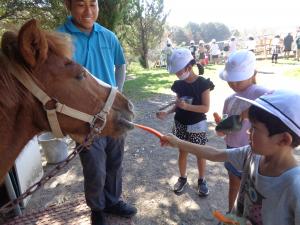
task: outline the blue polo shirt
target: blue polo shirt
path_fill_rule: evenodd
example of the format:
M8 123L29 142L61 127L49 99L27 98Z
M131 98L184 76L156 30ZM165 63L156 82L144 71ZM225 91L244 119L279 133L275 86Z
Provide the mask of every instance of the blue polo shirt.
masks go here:
M72 17L68 17L65 23L56 30L67 33L71 35L73 40L74 50L73 60L87 68L92 74L101 80L116 87L115 70L115 65L121 65L125 64L125 59L123 51L118 39L114 33L95 22L91 33L86 33L81 31L74 25L72 21Z

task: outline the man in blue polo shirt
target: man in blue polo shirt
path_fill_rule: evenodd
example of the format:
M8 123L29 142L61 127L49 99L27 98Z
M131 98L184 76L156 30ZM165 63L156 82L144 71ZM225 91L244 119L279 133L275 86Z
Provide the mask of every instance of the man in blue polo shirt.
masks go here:
M67 33L71 35L75 49L73 57L74 60L85 67L94 75L101 80L113 86L117 86L121 92L125 79L125 60L122 48L115 34L114 33L95 22L98 16L99 9L97 0L65 0L65 4L71 15L62 26L58 27L58 31ZM85 193L87 205L91 208L91 219L92 225L104 225L106 224L103 212L110 213L125 217L132 217L138 212L136 208L120 200L122 189L122 162L124 150L124 138L98 137L94 142L90 149L82 152L80 157L83 168Z

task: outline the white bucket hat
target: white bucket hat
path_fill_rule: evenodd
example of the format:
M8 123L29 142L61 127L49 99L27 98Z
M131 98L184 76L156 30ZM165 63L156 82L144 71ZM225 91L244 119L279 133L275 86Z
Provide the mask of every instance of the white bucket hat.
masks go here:
M256 101L237 96L236 97L240 99L250 103L270 113L278 118L297 135L300 137L300 113L299 115L300 107L300 93L288 90L277 90L272 93L263 95L255 100Z
M250 78L254 75L255 71L255 67L256 59L255 55L252 51L246 50L242 50L234 52L230 55L225 65L225 68L219 73L219 77L224 80L228 82L236 82L246 80Z
M194 59L189 49L182 48L180 49L175 49L169 59L168 65L168 69L169 73L176 73L186 67L186 66L190 61Z

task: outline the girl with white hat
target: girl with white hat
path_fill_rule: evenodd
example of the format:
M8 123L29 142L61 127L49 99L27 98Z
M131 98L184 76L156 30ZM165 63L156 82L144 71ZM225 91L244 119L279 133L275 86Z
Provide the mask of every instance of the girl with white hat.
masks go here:
M176 93L177 97L176 105L167 111L161 111L156 114L159 119L164 119L169 114L175 112L173 132L178 138L200 145L205 145L208 140L206 135L207 127L206 117L205 113L209 112L210 100L210 90L212 90L214 86L210 80L195 74L192 67L197 63L188 49L175 49L172 54L169 61L168 72L176 74L179 80L175 81L171 87L172 91ZM186 171L187 161L187 153L183 149L179 149L179 154L178 163L180 175L177 182L174 187L174 192L178 194L182 192L187 183L187 175ZM198 185L198 194L203 197L207 196L209 192L205 178L204 179L206 162L204 159L197 157L197 161L199 174Z

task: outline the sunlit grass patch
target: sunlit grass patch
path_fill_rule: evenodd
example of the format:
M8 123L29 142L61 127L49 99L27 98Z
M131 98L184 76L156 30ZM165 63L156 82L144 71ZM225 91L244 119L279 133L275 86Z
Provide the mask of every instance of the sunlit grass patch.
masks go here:
M170 94L173 92L169 89L176 78L176 76L168 73L166 69L158 69L140 70L136 69L134 70L130 70L127 76L127 81L125 82L124 91L125 95L133 99L139 100L150 97L156 94Z
M284 72L284 75L289 76L299 77L300 79L300 66L297 68L291 69Z
M139 64L132 64L128 69L127 75L127 79L124 86L124 94L131 99L136 100L141 100L160 94L174 94L170 89L173 83L177 78L175 74L169 74L165 68L151 69L144 69L137 65ZM272 68L284 68L284 75L289 76L295 76L300 78L300 63L292 60L286 60L280 59L279 64L273 64L268 60L258 61L259 66L262 70L266 69L272 71ZM219 71L224 68L224 64L219 65L209 65L205 67L205 77L210 78L214 77L218 77ZM198 72L196 66L193 67L196 74Z

